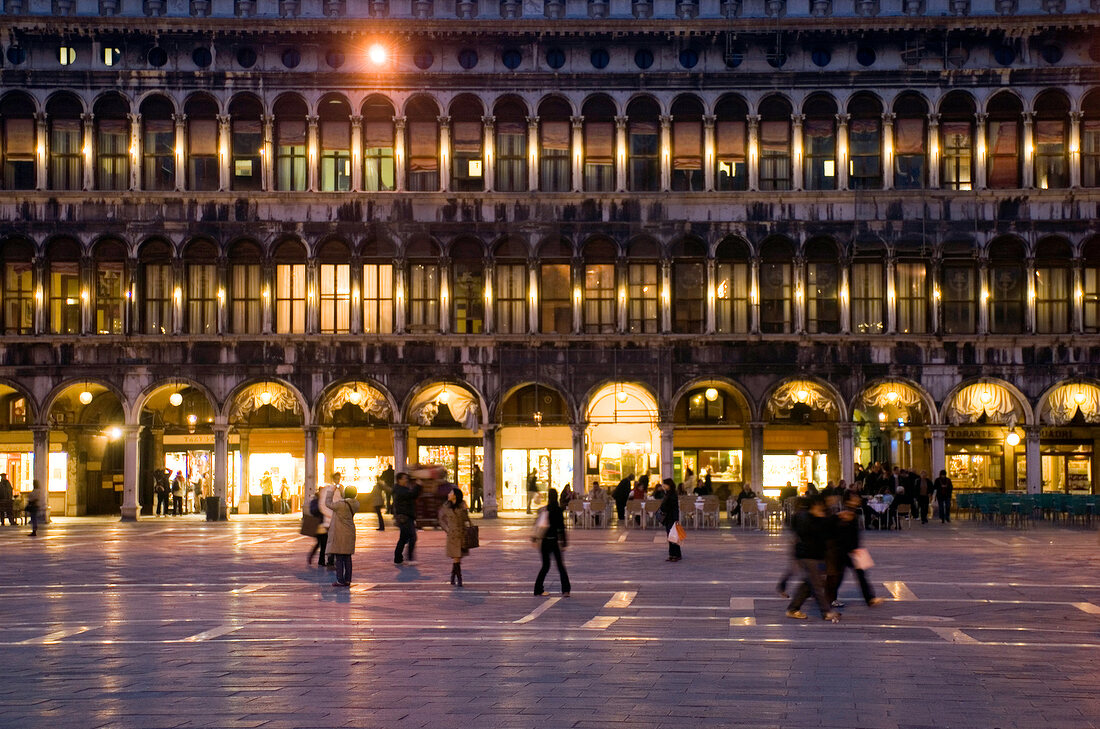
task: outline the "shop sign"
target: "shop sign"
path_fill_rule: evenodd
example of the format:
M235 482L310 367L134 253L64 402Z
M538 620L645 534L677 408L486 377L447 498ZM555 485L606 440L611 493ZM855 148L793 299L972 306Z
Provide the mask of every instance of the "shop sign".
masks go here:
M970 428L953 428L949 431L949 435L952 439L959 440L1002 440L1005 432L1000 429Z
M1097 435L1094 431L1088 428L1067 428L1049 427L1051 428L1041 428L1040 435L1041 440L1092 440Z
M193 434L165 435L163 438L163 445L181 445L208 446L213 447L215 442L214 434ZM239 443L239 435L235 433L228 434L228 443Z

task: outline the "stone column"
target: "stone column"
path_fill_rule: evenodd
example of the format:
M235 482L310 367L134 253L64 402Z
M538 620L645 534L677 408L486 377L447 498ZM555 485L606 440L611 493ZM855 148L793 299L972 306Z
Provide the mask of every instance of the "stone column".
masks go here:
M894 156L895 152L894 141L894 126L895 114L890 112L882 113L883 135L882 168L883 170L883 189L888 190L894 188Z
M394 309L394 333L402 333L406 331L406 306L405 297L407 273L405 261L401 259L394 259L393 264L395 306Z
M887 320L886 325L888 334L895 334L897 330L897 315L896 313L897 303L895 273L895 259L893 255L889 255L885 261L886 292L887 304L886 308Z
M583 187L583 165L584 141L583 116L571 116L572 130L572 144L571 155L572 177L572 192L581 192Z
M940 313L942 293L941 289L942 267L942 258L934 257L929 268L929 273L931 280L931 285L933 294L931 304L931 325L930 329L931 333L939 333L941 329L940 317Z
M351 170L350 181L351 191L358 192L362 190L363 165L362 148L362 126L363 116L354 113L350 118L351 126Z
M90 256L81 256L79 263L80 299L79 309L80 313L80 330L82 334L96 334L96 325L91 295L94 290L95 278L95 264Z
M497 463L497 441L496 437L499 424L485 424L483 428L483 499L484 505L483 518L495 518L498 514L498 502L497 495L499 481Z
M978 279L978 334L988 334L990 330L989 303L989 267L988 260L983 259L979 262Z
M836 114L837 128L837 189L842 191L849 189L849 167L850 151L848 129L849 113Z
M133 191L140 190L142 185L141 177L142 155L141 114L132 113L127 115L130 125L130 178L129 189Z
M840 473L840 477L850 484L854 482L854 424L850 422L839 422L838 427L838 438Z
M36 496L40 510L40 520L44 523L49 523L48 479L49 475L49 426L40 425L31 427L33 442L34 468L33 479L38 485Z
M406 146L405 139L406 117L400 116L393 117L395 136L394 146L395 168L395 191L402 192L407 189L406 176Z
M443 191L450 191L451 187L451 157L450 126L451 118L448 116L438 116L440 146L439 153L440 189Z
M760 157L759 146L759 125L761 118L759 114L750 114L747 119L748 123L747 131L748 153L748 158L747 162L749 179L749 191L755 191L759 189L759 161Z
M614 120L616 126L615 157L616 183L615 190L619 192L626 191L628 182L627 177L627 147L628 116L616 116Z
M1027 494L1037 494L1042 492L1042 476L1040 442L1041 425L1029 425L1025 428L1025 448L1027 483Z
M931 433L931 451L929 472L933 480L938 477L940 471L946 469L946 465L945 442L948 425L936 424L928 426Z
M539 116L528 116L526 119L528 127L527 146L528 168L528 187L529 191L534 192L539 189L539 153L540 149L539 140Z
M450 259L444 256L439 258L439 284L440 288L439 331L445 333L452 331L453 325L451 321L451 310L452 304Z
M49 132L47 118L45 112L36 112L35 117L36 138L35 151L36 179L36 190L47 190L48 184L47 151L49 147Z
M615 281L617 316L617 324L616 331L622 333L628 330L628 309L629 305L628 278L628 265L625 258L620 258L615 265Z
M793 332L803 335L806 331L806 301L808 297L806 291L805 258L796 254L793 263L793 288L792 295Z
M673 477L674 424L669 422L663 422L659 424L660 432L660 474L662 480Z
M841 294L839 304L840 328L842 334L849 334L851 330L851 318L850 313L851 305L850 300L851 296L850 287L849 264L849 260L843 260L840 265L839 269L840 273L840 290Z
M572 277L571 275L572 285L571 295L572 301L573 329L573 334L580 334L583 330L583 304L581 290L581 283L584 279L584 268L583 261L575 258L571 265Z
M36 256L32 262L35 297L34 333L39 334L49 333L50 327L48 305L45 299L45 293L48 289L49 278L47 261L44 257Z
M751 333L758 334L760 331L760 312L759 289L759 267L760 261L758 257L753 257L751 261L750 284L750 329Z
M762 493L763 483L763 439L765 422L749 422L750 476L750 482L754 490L758 493Z
M940 185L940 159L941 153L939 141L939 130L938 132L940 114L936 113L932 113L928 115L928 127L927 132L928 136L927 147L929 151L928 160L928 185L929 189L937 189Z
M263 129L262 156L262 191L272 191L276 189L275 178L275 160L274 129L274 115L263 115L262 120Z
M495 188L495 116L487 115L482 117L483 127L483 190L492 192Z
M81 153L83 176L83 189L88 191L95 190L95 135L94 114L81 114L83 125L83 144Z
M792 114L791 120L792 134L792 190L799 191L804 188L805 166L805 155L803 133L802 129L805 115L801 114Z
M175 187L176 191L182 191L186 189L186 160L185 156L186 142L186 114L173 114L173 120L175 123L175 147L174 151L175 169Z
M1026 258L1026 277L1027 283L1026 287L1025 310L1025 332L1032 333L1037 331L1036 272L1035 258L1030 256Z
M349 329L351 333L359 334L363 332L362 316L363 312L362 306L363 270L361 259L353 254L349 269L349 282L351 290Z
M319 191L319 169L320 165L319 134L319 116L309 114L306 118L307 124L307 153L308 175L308 191Z
M484 263L482 300L484 308L483 325L483 329L484 333L492 333L496 331L495 316L495 307L494 303L497 293L493 287L495 276L495 267L491 258Z
M584 438L588 423L571 423L572 447L572 490L578 494L586 494L586 464L586 458Z
M1026 110L1023 114L1023 138L1024 160L1022 182L1022 187L1026 189L1033 188L1035 184L1034 133L1034 114Z
M228 262L227 257L221 256L217 258L216 277L216 330L219 335L223 335L229 333L229 307L227 303L227 294L229 281Z
M217 115L218 127L218 152L219 174L219 191L226 191L231 189L231 172L230 168L232 155L231 142L231 115Z
M229 427L225 417L220 416L215 418L213 426L214 440L213 483L213 497L219 500L220 506L218 516L219 521L227 519L229 505L228 480L229 469L228 436Z
M707 114L703 116L704 132L704 190L709 191L715 191L716 153L716 136L715 131L716 115Z
M529 333L534 334L539 333L539 313L541 294L539 287L538 262L535 258L528 261L528 329Z
M142 427L138 425L126 425L122 427L124 438L124 475L123 502L121 508L121 521L137 521L140 513L139 490L140 452L139 445L139 438Z
M1069 148L1068 158L1070 174L1070 188L1076 188L1081 186L1081 136L1080 131L1082 116L1082 111L1070 111Z
M392 432L394 464L395 473L407 471L408 467L408 426L404 424L394 424L390 426Z
M1083 332L1083 296L1079 293L1083 291L1083 275L1081 262L1078 260L1073 262L1072 275L1073 294L1072 315L1072 332L1077 333Z
M238 428L239 440L239 451L241 455L241 481L239 485L243 493L243 497L241 501L236 504L226 504L227 511L233 506L237 507L239 513L248 513L248 490L250 475L249 457L250 453L250 433L248 429Z
M716 266L716 260L708 257L706 261L706 289L707 293L705 317L705 333L713 335L716 331L716 289L717 285Z
M182 295L186 285L184 262L176 258L171 264L172 282L171 303L172 319L171 331L177 335L182 334L184 330L185 313Z
M660 278L658 308L660 313L659 326L659 331L666 333L672 331L672 307L671 300L672 296L671 283L671 263L667 260L662 260L659 265L659 272Z
M320 280L319 271L319 264L316 258L310 257L306 263L306 287L307 291L306 304L306 333L319 333L320 327L319 284Z
M318 428L314 426L306 426L304 430L304 503L308 504L317 492L319 476L317 468L318 438ZM329 479L322 473L320 481L325 482Z
M275 327L274 296L275 273L274 264L265 262L261 267L261 306L262 332L267 335L274 332Z
M987 143L986 125L988 114L979 111L975 116L975 129L974 140L975 150L981 151L974 161L972 178L975 190L982 190L987 189L988 162L990 154Z
M671 187L672 125L673 116L669 115L660 115L659 120L660 127L659 140L660 191L669 191Z

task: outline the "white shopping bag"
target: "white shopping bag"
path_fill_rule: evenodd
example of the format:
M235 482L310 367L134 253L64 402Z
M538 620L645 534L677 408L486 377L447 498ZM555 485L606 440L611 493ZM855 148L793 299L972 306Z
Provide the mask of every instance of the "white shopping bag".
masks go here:
M686 537L686 533L682 526L678 523L677 523L669 530L668 541L677 544L682 544Z
M875 565L868 551L863 548L857 548L849 553L852 564L855 569L863 570L867 570Z

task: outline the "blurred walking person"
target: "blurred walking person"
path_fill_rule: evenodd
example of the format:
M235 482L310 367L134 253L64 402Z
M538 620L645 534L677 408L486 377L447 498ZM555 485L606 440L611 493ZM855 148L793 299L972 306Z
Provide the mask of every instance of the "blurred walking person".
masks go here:
M554 557L559 571L562 595L570 596L571 586L563 560L561 550L567 546L566 530L563 512L560 506L556 489L549 487L547 504L539 510L539 519L545 511L547 518L546 529L540 540L541 567L534 586L534 596L545 596L544 582L550 568L550 556Z
M796 536L795 555L802 581L787 608L786 617L803 620L809 617L799 609L811 593L818 604L823 619L838 622L840 615L831 609L825 590L825 567L827 527L824 499L816 495L811 499L808 511L797 516L794 526Z
M392 502L395 522L399 528L400 534L394 553L394 565L404 565L415 566L414 553L417 539L415 518L416 514L416 500L420 495L422 487L418 482L410 487L408 474L401 473L396 476ZM407 558L402 555L407 545Z
M329 508L332 514L328 543L328 554L334 557L336 580L332 585L338 587L350 587L352 577L352 556L355 550L356 535L354 516L358 509L357 490L354 486L348 486L341 492L335 488L329 492Z
M318 495L318 506L322 516L322 526L326 533L325 542L321 547L321 552L318 563L318 567L324 567L331 570L335 570L335 560L328 543L331 539L331 530L333 513L329 504L335 496L337 499L342 492L341 480L343 475L339 472L333 472L331 476L331 481L323 486Z
M456 487L449 492L447 500L440 509L439 514L440 525L446 534L446 555L453 560L450 578L450 584L462 587L462 581L461 560L464 554L468 552L466 541L467 527L472 525L467 508L465 504L461 490Z
M845 606L838 598L839 589L847 569L851 569L856 575L864 600L870 608L883 603L883 598L876 597L866 574L865 567L869 566L870 559L866 550L860 547L860 531L858 515L862 507L862 500L856 495L850 495L846 500L834 523L840 563L840 568L834 578L829 584L827 597L834 608L841 608Z
M665 493L660 509L663 516L662 524L669 538L668 543L668 556L667 561L676 562L682 560L682 550L679 541L672 541L672 530L676 528L680 519L679 502L676 485L672 478L664 479Z
M934 483L934 487L936 495L939 514L942 523L950 523L951 501L953 489L953 484L951 480L947 475L946 470L941 470L939 476Z
M32 481L32 491L26 496L25 512L31 523L31 531L28 536L36 537L37 535L39 510L40 506L40 483L37 479Z
M371 493L371 501L373 510L378 520L377 531L385 531L384 519L382 511L385 504L385 496L384 483L381 478L378 478Z

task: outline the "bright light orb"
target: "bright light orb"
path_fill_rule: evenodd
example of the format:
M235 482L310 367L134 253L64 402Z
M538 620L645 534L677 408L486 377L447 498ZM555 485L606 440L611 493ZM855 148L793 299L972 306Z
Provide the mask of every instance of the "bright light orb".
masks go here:
M890 390L892 391L887 392L886 397L887 400L892 403L897 401L900 395L896 391Z
M437 398L437 402L440 404L445 405L449 402L449 394L445 387L441 392Z
M182 395L178 392L174 392L169 396L169 401L172 406L177 407L181 405L183 400Z
M1006 438L1006 443L1011 446L1017 446L1020 442L1020 438L1018 434L1014 432L1010 432Z
M711 387L706 389L705 396L708 401L713 402L718 398L718 393L717 388Z
M992 395L987 389L986 391L982 391L979 397L980 401L984 404L989 404L992 399Z
M108 437L113 440L116 440L121 437L122 431L120 427L116 426L111 426L113 427L108 428L107 433Z
M198 417L194 414L188 414L187 419L188 423L193 426L197 423Z
M78 398L80 403L84 405L89 405L93 400L93 395L89 390L84 390L79 394Z
M270 404L272 399L272 395L270 391L265 390L261 393L259 398L262 404L266 405Z
M1081 405L1087 400L1087 395L1082 391L1077 391L1073 396L1074 401L1077 405Z
M362 399L362 395L357 389L353 389L348 395L347 399L350 403L355 405L359 404Z
M803 403L807 402L810 394L808 390L804 389L800 389L796 394L798 402Z
M624 391L620 390L616 395L616 398L619 403L622 404L626 402L628 398L628 394Z
M370 46L368 50L368 58L373 65L383 65L387 59L387 53L385 48L382 44L376 43Z

